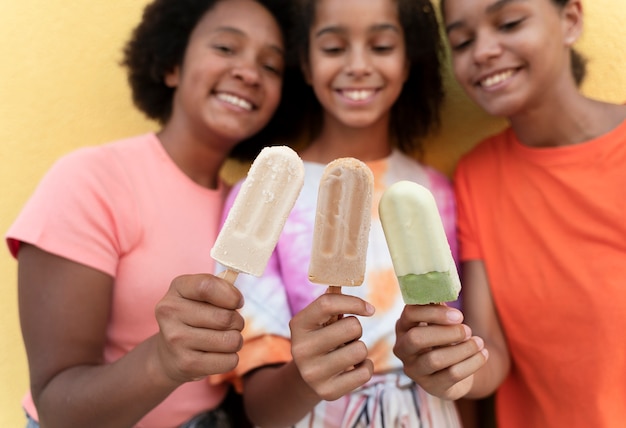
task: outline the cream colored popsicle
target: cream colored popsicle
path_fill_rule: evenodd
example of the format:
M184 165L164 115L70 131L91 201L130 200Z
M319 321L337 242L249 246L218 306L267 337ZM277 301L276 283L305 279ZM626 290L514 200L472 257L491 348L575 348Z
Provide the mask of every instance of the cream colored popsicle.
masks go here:
M333 287L361 285L364 279L365 268L371 218L373 185L373 174L367 165L354 158L340 158L331 162L326 166L319 185L312 251L309 267L309 280L314 283L325 284ZM330 292L340 292L340 289L331 289Z
M253 162L211 251L211 256L229 269L221 275L233 284L238 274L242 272L256 276L261 276L275 247L290 211L293 207L302 187L304 179L304 167L302 161L295 151L285 146L274 146L264 148Z
M434 197L428 189L416 183L408 181L400 181L389 187L382 195L379 206L379 214L388 246L390 251L395 272L398 278L405 304L426 304L453 301L458 298L461 286L456 267L436 204Z

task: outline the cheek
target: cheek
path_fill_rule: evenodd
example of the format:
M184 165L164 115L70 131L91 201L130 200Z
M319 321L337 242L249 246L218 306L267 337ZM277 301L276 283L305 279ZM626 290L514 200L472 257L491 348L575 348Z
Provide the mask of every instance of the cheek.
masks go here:
M467 75L469 72L469 63L466 57L462 55L453 55L451 64L453 73L457 81L463 86L467 83Z
M273 114L278 106L280 102L282 90L282 83L280 79L274 79L267 84L265 94L268 113Z

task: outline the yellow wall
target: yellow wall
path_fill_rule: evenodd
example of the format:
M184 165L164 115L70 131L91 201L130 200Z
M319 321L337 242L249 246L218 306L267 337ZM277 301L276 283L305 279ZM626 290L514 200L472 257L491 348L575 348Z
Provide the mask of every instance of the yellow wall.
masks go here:
M153 129L154 125L133 109L122 69L117 65L120 59L120 49L147 0L119 0L105 1L83 0L2 0L0 4L0 232L4 233L44 173L56 158L76 147L95 144ZM626 13L622 0L586 0L587 17L586 35L578 45L590 59L589 78L584 91L602 99L620 102L626 100L626 50L624 46ZM0 252L0 427L22 426L24 420L18 403L28 384L26 361L19 331L16 288L16 265L3 247ZM427 161L449 174L459 155L472 146L477 139L502 127L503 123L481 113L469 103L451 81L451 98L445 111L444 132L428 141Z

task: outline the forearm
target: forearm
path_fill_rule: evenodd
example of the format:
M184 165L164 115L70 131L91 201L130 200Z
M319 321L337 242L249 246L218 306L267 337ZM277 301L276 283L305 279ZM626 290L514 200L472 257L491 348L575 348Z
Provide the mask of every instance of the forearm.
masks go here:
M67 369L57 375L41 390L36 399L40 422L48 428L74 426L88 426L93 428L108 427L116 428L133 426L146 414L167 397L179 384L167 378L157 367L155 360L156 351L154 338L151 338L114 363L100 366L79 366Z
M494 393L504 380L510 369L510 362L507 350L492 344L487 343L486 347L489 353L489 357L485 365L478 370L474 375L472 386L466 397L476 399L486 397Z
M245 378L244 404L249 417L254 424L263 427L287 427L293 425L304 417L321 401L319 397L302 379L294 362L293 361L280 366L260 368Z

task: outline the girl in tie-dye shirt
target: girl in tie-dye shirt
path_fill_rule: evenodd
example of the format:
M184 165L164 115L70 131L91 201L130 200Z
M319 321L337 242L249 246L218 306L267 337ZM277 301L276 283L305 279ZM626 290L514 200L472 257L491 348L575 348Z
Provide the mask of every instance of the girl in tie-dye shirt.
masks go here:
M241 312L245 319L244 338L237 373L243 381L244 400L249 417L256 425L311 427L398 426L413 427L457 427L459 423L454 403L428 395L403 374L401 361L394 356L395 324L404 307L377 211L379 197L389 185L400 180L413 180L431 189L439 207L452 249L456 254L454 201L450 183L443 175L419 163L406 153L416 153L418 141L438 122L438 113L443 94L439 70L441 49L435 12L428 0L377 0L366 2L339 0L299 1L298 28L302 31L301 38L292 41L305 49L300 54L305 77L315 93L312 115L322 127L312 128L311 141L300 153L305 163L306 175L304 186L261 279L240 274L236 284L244 294L245 304ZM343 294L327 294L325 286L309 283L308 276L319 182L326 163L341 157L355 157L366 163L374 173L374 195L365 280L360 287L342 287ZM337 322L325 324L335 314L348 314ZM238 190L238 185L230 195L226 210L230 207Z

